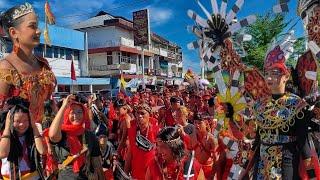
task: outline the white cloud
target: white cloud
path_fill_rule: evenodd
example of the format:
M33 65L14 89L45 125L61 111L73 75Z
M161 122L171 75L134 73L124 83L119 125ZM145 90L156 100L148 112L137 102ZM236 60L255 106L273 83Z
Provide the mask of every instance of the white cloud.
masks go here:
M94 15L100 11L106 9L113 8L115 5L115 0L103 0L105 1L97 0L76 0L76 3L74 3L74 0L63 0L65 1L57 0L50 0L49 3L51 7L52 13L56 16L56 20L59 25L67 25L74 24L80 21L88 19L90 16ZM37 0L32 3L38 14L41 20L45 19L44 18L44 5L45 1L41 0Z
M150 16L150 20L152 25L157 26L164 24L170 20L173 16L174 13L173 12L171 9L159 7L147 6L146 8L150 9L149 10Z

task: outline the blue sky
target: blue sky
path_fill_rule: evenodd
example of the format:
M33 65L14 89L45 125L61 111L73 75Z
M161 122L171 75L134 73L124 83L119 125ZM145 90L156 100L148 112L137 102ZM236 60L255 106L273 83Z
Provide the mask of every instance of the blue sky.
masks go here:
M200 68L200 61L197 51L187 50L187 43L195 40L195 36L191 33L187 31L187 26L194 23L187 15L187 10L192 9L193 10L203 17L205 17L195 0L75 0L49 0L52 10L56 17L57 25L66 26L85 20L93 16L102 10L108 12L113 15L125 17L132 20L132 12L144 8L150 8L151 30L156 33L181 46L183 50L184 70L191 68L198 72ZM238 16L238 20L251 14L262 15L272 10L272 6L276 4L278 0L246 0ZM303 36L303 30L301 21L296 14L297 0L291 0L289 4L290 13L287 14L287 19L300 20L294 29L297 37ZM43 20L44 14L43 6L45 1L43 0L30 0L29 2L34 6L41 20ZM20 4L26 1L10 0L0 0L0 12L14 5ZM200 0L211 13L211 7L210 0ZM235 1L236 0L229 0L228 11ZM219 6L222 0L218 0Z

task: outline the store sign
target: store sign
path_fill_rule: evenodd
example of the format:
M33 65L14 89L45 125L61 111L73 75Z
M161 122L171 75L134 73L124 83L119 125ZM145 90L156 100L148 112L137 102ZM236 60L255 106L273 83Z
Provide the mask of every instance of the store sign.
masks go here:
M143 9L145 10L141 10L133 12L133 26L135 30L134 31L134 45L136 46L140 46L149 45L150 41L150 29L149 18L149 14L148 9Z

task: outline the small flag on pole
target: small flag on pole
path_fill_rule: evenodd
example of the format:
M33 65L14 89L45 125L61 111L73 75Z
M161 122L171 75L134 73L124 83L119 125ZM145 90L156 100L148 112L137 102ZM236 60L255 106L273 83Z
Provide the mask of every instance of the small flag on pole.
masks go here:
M48 21L48 24L55 24L55 18L50 8L50 6L48 2L49 1L46 1L45 6L45 14Z
M44 30L44 36L45 44L51 46L51 41L49 35L49 33L47 25L46 24L46 28Z
M72 80L76 80L76 75L73 61L72 59L71 64L71 78Z
M121 74L120 81L120 90L122 88L123 89L127 88L126 87L127 82L125 80L123 74Z

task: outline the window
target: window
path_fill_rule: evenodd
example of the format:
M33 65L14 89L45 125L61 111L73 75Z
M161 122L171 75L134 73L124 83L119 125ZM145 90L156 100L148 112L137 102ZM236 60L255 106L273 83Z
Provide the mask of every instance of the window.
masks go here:
M52 54L53 51L51 47L47 46L46 48L46 52L45 57L52 58L53 56L52 57L53 52Z
M43 50L41 45L38 45L38 46L34 48L34 54L37 56L43 57Z
M66 49L66 59L68 60L72 60L72 50L70 49Z
M55 47L54 50L54 58L59 58L59 47Z
M72 53L73 53L71 49L66 49L66 59L68 60L72 60Z
M112 65L113 63L112 56L112 52L107 52L107 65Z
M60 48L60 57L61 59L65 59L65 49L64 48Z
M79 51L78 50L74 50L73 52L74 60L79 60Z

